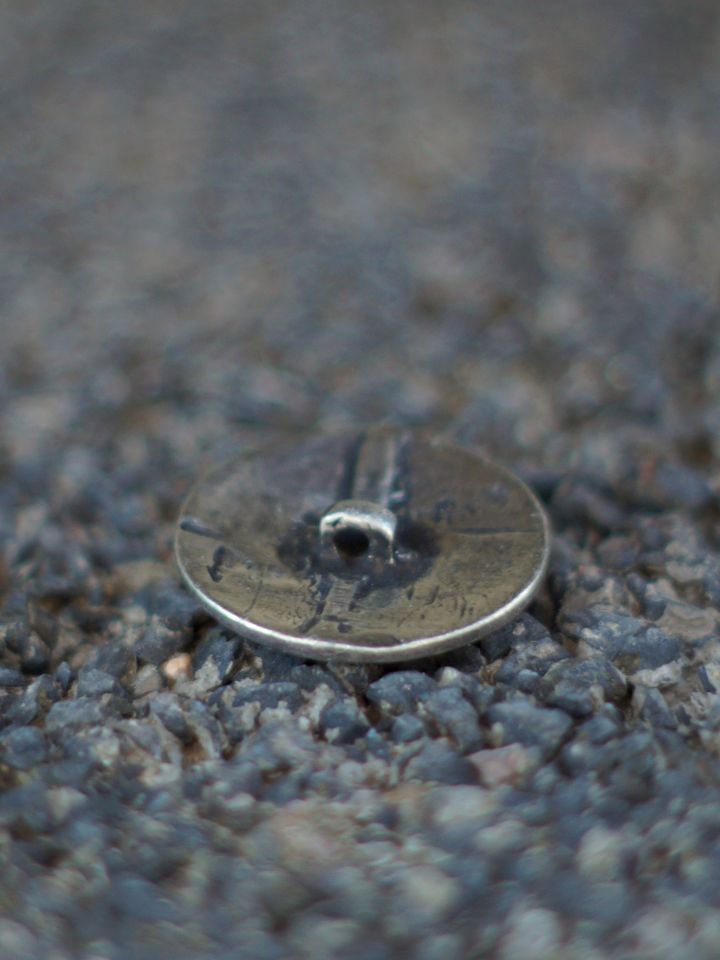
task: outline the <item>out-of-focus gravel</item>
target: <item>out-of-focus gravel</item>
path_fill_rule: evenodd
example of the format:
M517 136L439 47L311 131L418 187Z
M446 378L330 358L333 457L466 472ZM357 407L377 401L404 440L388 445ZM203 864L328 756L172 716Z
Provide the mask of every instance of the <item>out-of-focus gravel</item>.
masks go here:
M718 321L720 214L720 11L715 0L438 2L186 0L11 0L0 7L0 595L0 954L2 960L333 959L715 960L720 953L720 325ZM171 559L172 526L180 501L202 463L258 440L326 426L384 420L423 427L482 448L526 477L547 503L557 533L547 588L526 616L483 642L433 662L332 669L264 650L218 628L181 589Z

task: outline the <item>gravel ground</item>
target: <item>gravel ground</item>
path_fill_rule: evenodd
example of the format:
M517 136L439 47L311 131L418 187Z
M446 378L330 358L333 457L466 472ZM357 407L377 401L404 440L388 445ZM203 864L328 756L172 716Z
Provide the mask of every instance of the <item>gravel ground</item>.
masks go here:
M720 17L716 0L561 0L268 1L220 0L10 0L0 6L3 95L0 101L0 596L0 955L3 960L222 960L468 960L716 959L720 952L720 348L718 313ZM180 586L171 557L172 522L200 464L264 438L361 421L420 425L486 451L524 476L546 502L557 533L546 590L522 619L478 644L431 662L334 668L273 653L233 636L208 619Z

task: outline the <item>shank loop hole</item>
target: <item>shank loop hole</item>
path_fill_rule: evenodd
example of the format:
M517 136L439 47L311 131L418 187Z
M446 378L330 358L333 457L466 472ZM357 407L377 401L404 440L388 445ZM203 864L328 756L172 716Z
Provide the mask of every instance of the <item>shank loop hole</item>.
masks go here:
M340 555L348 559L353 559L358 558L364 555L368 552L370 545L370 540L368 536L361 528L347 526L341 529L336 532L333 537L333 542L336 549Z

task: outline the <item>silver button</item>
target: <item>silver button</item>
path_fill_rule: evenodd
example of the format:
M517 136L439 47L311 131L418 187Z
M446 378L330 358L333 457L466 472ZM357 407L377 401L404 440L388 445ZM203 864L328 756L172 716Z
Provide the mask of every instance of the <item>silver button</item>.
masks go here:
M324 435L302 442L249 453L208 473L191 492L180 515L176 537L176 559L187 586L217 619L244 636L309 658L360 661L394 661L432 655L468 643L508 622L529 603L545 573L549 548L549 526L544 510L526 485L505 469L463 448L428 440L406 431L384 428L341 435Z

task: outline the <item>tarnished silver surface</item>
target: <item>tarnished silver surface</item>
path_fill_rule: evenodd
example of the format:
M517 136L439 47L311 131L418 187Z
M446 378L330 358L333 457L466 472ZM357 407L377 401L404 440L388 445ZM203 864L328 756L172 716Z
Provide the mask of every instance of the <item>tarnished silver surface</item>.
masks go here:
M323 437L248 454L207 474L192 491L183 508L176 535L176 557L185 582L212 614L240 634L302 656L320 659L388 661L428 656L467 643L507 622L529 603L545 572L549 546L548 520L536 498L518 478L499 466L463 448L426 440L406 431L385 428Z

